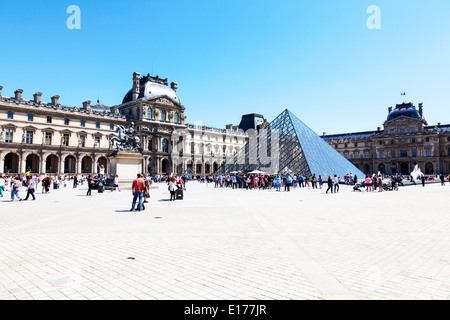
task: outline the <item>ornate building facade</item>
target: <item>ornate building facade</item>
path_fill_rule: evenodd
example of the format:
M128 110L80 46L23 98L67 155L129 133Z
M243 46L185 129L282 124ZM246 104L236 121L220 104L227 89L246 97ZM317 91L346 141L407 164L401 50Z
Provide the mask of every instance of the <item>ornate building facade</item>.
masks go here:
M422 172L429 175L439 173L450 174L450 124L444 124L428 125L423 113L423 104L419 102L418 109L411 103L397 104L395 108L389 107L387 118L383 125L383 130L379 127L376 131L371 131L329 135L322 136L326 141L362 171L367 174L380 172L384 174L410 174L417 164Z
M109 140L116 135L117 126L133 126L141 140L143 160L142 168L153 175L164 174L182 174L188 170L197 174L210 174L243 146L248 141L248 137L242 129L230 125L225 129L214 128L186 123L185 109L177 93L177 84L173 82L169 85L167 79L134 73L132 89L126 94L121 104L110 107L98 103L91 106L91 101L84 101L82 108L60 105L58 95L53 96L50 103L41 101L42 94L38 92L33 95L33 101L22 98L23 90L19 89L14 92L14 97L1 96L3 87L0 86L0 173L23 173L27 171L40 174L94 174L98 172L97 162L101 164L108 170L110 163L109 157L116 147Z

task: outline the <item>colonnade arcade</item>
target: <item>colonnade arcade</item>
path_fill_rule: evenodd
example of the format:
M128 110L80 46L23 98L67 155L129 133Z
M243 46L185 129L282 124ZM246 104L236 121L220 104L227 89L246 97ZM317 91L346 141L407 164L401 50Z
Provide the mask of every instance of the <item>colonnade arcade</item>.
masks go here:
M0 153L0 172L7 174L14 174L28 172L33 174L46 175L44 174L52 175L75 174L79 175L84 174L98 174L98 169L97 162L105 167L105 172L107 172L110 164L108 157L101 155L85 153L72 153L64 152L60 153L24 151L8 151L2 150Z

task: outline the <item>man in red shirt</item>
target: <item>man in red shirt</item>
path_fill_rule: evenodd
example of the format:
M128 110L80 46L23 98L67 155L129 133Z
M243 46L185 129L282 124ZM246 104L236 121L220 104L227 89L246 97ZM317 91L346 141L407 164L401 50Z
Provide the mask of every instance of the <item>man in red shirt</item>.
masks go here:
M137 199L139 198L139 209L136 209L136 211L140 211L143 210L143 196L145 188L145 183L143 179L142 178L142 174L138 173L140 174L137 174L137 178L133 180L132 186L132 190L133 198L132 207L129 211L134 211Z

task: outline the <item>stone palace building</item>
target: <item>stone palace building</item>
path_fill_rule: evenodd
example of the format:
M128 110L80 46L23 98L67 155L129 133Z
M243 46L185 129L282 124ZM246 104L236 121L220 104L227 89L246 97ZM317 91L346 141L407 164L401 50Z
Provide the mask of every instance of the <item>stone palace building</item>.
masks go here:
M322 135L324 139L364 173L402 174L409 175L417 164L422 173L429 174L450 174L450 124L444 124L428 125L423 113L423 104L419 102L418 109L411 103L402 103L388 109L388 115L382 130L380 127L373 131L328 135Z
M39 174L98 174L98 163L104 166L107 174L110 163L109 157L116 147L109 140L117 135L116 130L118 125L127 126L133 124L142 144L143 168L152 175L191 172L198 174L211 174L248 141L248 135L239 126L227 125L225 129L221 129L186 123L185 108L177 93L177 84L149 74L141 77L136 71L133 75L133 86L125 96L121 104L109 107L98 102L92 105L90 100L83 102L81 107L60 105L58 95L52 96L50 102L41 101L42 92L35 93L32 100L23 99L23 89L16 90L13 97L3 96L0 85L0 173L24 173L28 171Z

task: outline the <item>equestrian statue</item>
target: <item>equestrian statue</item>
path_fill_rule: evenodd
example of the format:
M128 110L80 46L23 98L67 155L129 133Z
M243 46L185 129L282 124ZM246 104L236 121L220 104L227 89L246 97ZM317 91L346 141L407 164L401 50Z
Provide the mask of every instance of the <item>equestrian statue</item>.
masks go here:
M110 147L116 142L117 149L114 153L121 152L141 152L143 151L140 139L136 134L134 127L134 122L131 122L129 128L122 125L118 125L116 129L116 133L117 131L119 136L110 138Z

